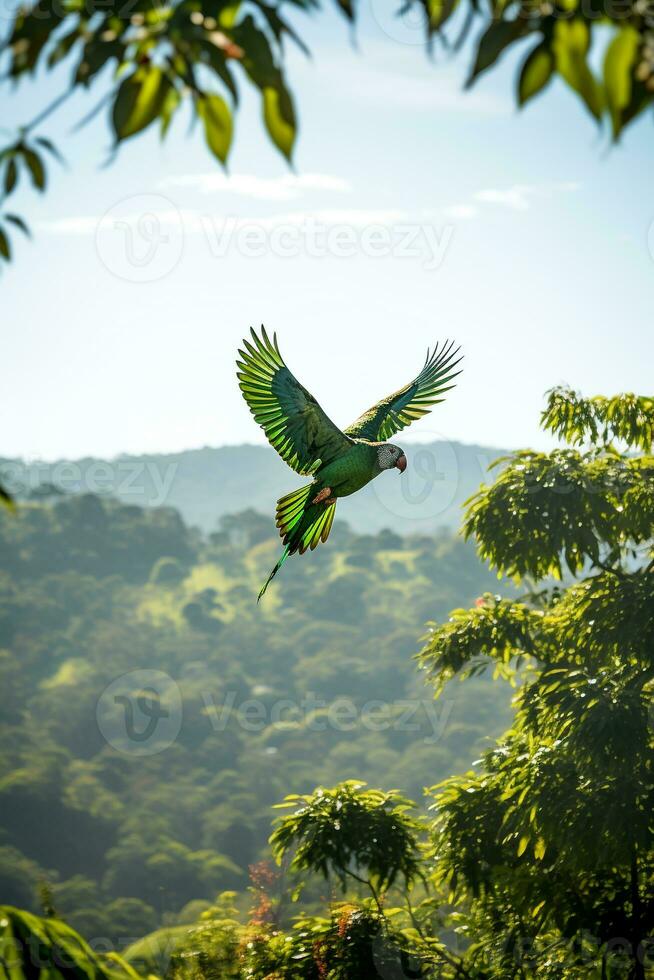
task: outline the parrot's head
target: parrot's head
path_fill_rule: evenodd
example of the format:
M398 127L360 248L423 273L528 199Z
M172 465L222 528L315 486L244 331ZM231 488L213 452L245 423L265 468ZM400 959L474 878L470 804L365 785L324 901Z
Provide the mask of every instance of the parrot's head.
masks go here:
M397 468L402 472L407 468L407 459L405 453L401 448L391 444L384 443L379 445L377 452L378 463L381 470Z

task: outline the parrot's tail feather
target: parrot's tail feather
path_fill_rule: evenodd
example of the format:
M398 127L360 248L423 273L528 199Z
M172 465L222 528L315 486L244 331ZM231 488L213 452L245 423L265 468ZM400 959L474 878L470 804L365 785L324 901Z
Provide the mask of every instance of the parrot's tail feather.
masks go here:
M308 549L314 550L319 543L326 541L331 530L334 518L336 503L328 504L312 505L309 511L305 512L305 519L299 527L295 547L302 555Z
M336 503L321 502L315 505L312 501L316 491L316 484L312 483L293 491L277 501L276 523L286 548L260 591L257 602L264 594L268 586L288 557L299 551L301 555L308 549L313 550L321 541L325 542L329 536L335 515Z
M287 558L290 552L290 545L287 545L280 559L274 567L268 577L260 591L257 600L259 602L266 591L269 584L275 576Z
M276 525L285 544L292 540L301 523L305 510L309 504L310 494L315 484L307 484L278 499L276 509Z

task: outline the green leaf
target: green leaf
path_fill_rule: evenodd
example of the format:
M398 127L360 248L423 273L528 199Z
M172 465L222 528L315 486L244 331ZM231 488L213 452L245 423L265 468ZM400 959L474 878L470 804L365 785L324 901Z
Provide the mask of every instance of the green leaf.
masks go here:
M640 35L636 29L628 25L619 30L607 50L604 63L604 78L607 102L611 116L614 139L618 137L621 131L623 111L629 106L632 97L633 79L633 68L640 45Z
M546 43L542 42L533 49L524 61L518 80L518 104L523 107L529 100L542 91L551 79L554 69L554 57Z
M161 112L172 83L158 66L149 66L140 69L123 81L120 87L113 107L112 118L113 126L117 141L127 139L148 127Z
M353 22L355 18L355 11L353 5L352 0L337 0L337 4L340 9L345 15L350 22Z
M653 93L644 82L639 79L633 83L632 96L629 105L623 110L622 117L622 128L624 128L638 116L642 112L652 104Z
M81 36L81 30L79 25L76 25L74 29L60 39L48 57L48 68L52 68L67 57L75 43Z
M241 9L241 3L238 1L227 5L221 9L218 15L218 20L221 27L227 29L234 27L239 13Z
M11 251L10 247L9 240L3 229L0 226L0 255L7 261L11 261Z
M523 36L528 29L524 17L511 21L500 20L492 22L480 39L473 68L466 84L467 87L471 86L478 76L494 64L498 58L509 45Z
M36 137L35 143L47 150L59 163L64 164L64 158L52 141L45 137Z
M228 66L224 51L209 40L205 42L199 42L201 47L205 53L210 66L220 79L228 90L233 100L234 105L237 105L239 100L239 92L231 72Z
M75 74L75 83L88 86L91 81L105 66L110 60L115 59L119 65L125 56L125 45L119 40L108 42L99 41L94 36L85 46Z
M4 191L6 195L9 195L13 190L16 185L18 173L16 163L14 158L10 158L5 171L4 180Z
M232 32L234 40L243 51L244 55L242 62L243 66L255 84L262 90L266 84L272 84L279 76L279 70L276 64L269 38L256 24L253 17L247 15Z
M31 236L29 228L23 219L19 216L13 213L6 213L4 216L5 220L9 222L19 229L29 238Z
M604 107L604 97L602 88L595 78L587 63L587 56L590 46L590 30L587 23L578 17L571 21L557 21L554 30L553 49L557 71L570 87L580 95L586 106L595 119L600 120Z
M181 101L181 97L177 89L172 85L168 92L160 112L161 124L161 139L165 138L173 116Z
M517 854L518 857L522 856L525 852L529 844L529 838L526 836L521 837L518 845Z
M297 125L293 103L289 91L281 84L277 87L266 87L263 91L263 112L265 124L268 132L274 143L287 160L291 161L297 130Z
M26 148L22 148L22 154L23 158L30 172L33 184L38 190L44 191L46 184L46 176L44 167L41 159L36 152Z
M205 136L207 144L212 153L224 164L227 159L233 136L233 121L229 107L223 98L214 94L200 96L197 102L197 112L204 124Z
M450 17L455 9L458 5L458 0L423 0L424 5L428 21L429 30L432 32L439 30Z

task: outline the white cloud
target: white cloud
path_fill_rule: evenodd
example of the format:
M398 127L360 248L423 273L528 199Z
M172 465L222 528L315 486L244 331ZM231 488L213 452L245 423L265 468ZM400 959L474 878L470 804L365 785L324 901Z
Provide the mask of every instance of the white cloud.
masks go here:
M66 218L42 221L35 222L38 230L48 233L63 235L85 235L94 233L101 218L98 216L87 215L89 216L75 216Z
M579 189L581 185L576 182L555 182L550 184L532 185L514 185L505 189L484 189L475 193L474 198L484 203L493 204L515 210L524 211L530 208L533 197L550 198L555 192L571 192Z
M299 174L288 174L275 178L267 178L246 174L236 174L229 176L218 172L172 176L164 179L158 184L161 189L173 187L191 188L205 194L223 193L239 195L258 200L283 201L295 199L306 191L349 192L352 186L344 179L333 175L317 173Z
M392 227L411 221L411 215L408 211L385 209L318 209L316 210L297 210L277 213L272 215L247 217L215 212L183 211L184 228L188 234L200 233L208 239L224 236L229 237L242 231L260 228L266 235L283 228L296 229L298 234L318 234L332 228L362 229L381 226Z
M113 215L110 210L103 215L92 215L74 216L67 218L48 220L37 222L37 229L43 232L56 235L75 236L95 235L98 231L119 230L125 226L137 227L145 219L146 223L153 218L160 226L179 226L186 216L192 217L194 212L184 212L173 207L166 209L149 207L141 211L123 212Z
M356 227L364 227L372 225L386 225L409 220L410 216L409 212L398 209L324 209L312 211L297 211L275 215L270 218L252 219L243 219L244 224L258 223L266 225L285 224L301 224L312 220L323 225L344 225Z
M565 181L563 182L557 182L549 185L551 190L556 191L562 191L573 192L581 189L582 185L579 181Z
M43 232L62 236L95 235L101 226L104 231L124 225L134 226L141 234L140 223L152 218L162 226L182 229L188 234L206 234L207 228L218 228L227 225L234 230L249 227L260 227L268 230L281 226L301 226L313 224L324 227L343 226L362 228L376 225L389 226L407 224L439 226L446 219L457 221L470 220L480 216L480 204L500 206L514 211L527 211L535 198L548 199L556 194L577 191L582 185L572 181L538 185L514 185L505 189L488 188L475 192L470 202L461 202L436 208L414 211L397 208L342 208L300 209L264 215L244 216L229 209L205 209L177 208L163 196L159 198L161 205L146 200L142 211L125 209L118 212L111 209L104 215L84 215L41 221L36 226ZM324 187L347 188L346 182L326 175L309 174L298 176L289 175L275 180L242 176L234 179L250 182L246 186L256 187L253 196L268 193L267 200L286 200L288 195L293 197L299 187L316 187L324 180ZM207 180L229 180L221 174L206 175ZM174 179L180 182L184 180L195 181L202 176ZM280 193L280 198L271 197L271 193Z
M208 228L220 229L226 227L236 230L255 227L262 228L268 231L283 226L303 227L311 224L320 227L346 226L356 228L363 228L375 225L388 226L412 220L410 212L398 209L307 209L276 213L271 215L246 217L223 212L191 210L180 211L187 232L192 233L202 232L206 234Z
M471 205L463 204L449 206L444 208L443 213L446 216L456 220L467 220L476 216L478 212L477 208Z
M533 192L533 188L523 185L516 185L512 187L504 190L494 189L487 189L476 192L474 196L476 200L486 203L499 205L505 207L515 210L527 210L530 205L530 197Z
M327 208L280 211L267 215L244 216L229 209L209 209L178 208L161 196L161 206L145 201L143 211L125 209L114 214L113 208L104 215L81 215L39 222L38 228L48 234L66 236L95 235L100 228L104 232L130 225L140 234L144 234L142 222L153 220L161 226L175 228L189 235L207 234L208 229L230 228L233 232L246 228L258 227L268 231L283 226L301 226L366 228L372 226L422 225L426 223L438 227L444 220L457 221L471 220L480 216L480 204L500 206L514 211L527 211L535 198L550 198L556 193L575 192L581 185L573 181L539 185L514 185L505 189L487 188L474 193L470 202L461 202L436 208L414 211L397 208ZM268 184L287 189L280 196L284 201L286 192L304 186L318 186L320 181L332 181L335 188L339 179L310 173L301 177L290 175L276 180L242 177L237 179L265 185L254 193L269 193ZM222 175L210 174L206 179L228 180ZM176 180L196 180L190 176Z
M187 234L206 233L207 228L228 226L235 230L252 227L260 227L268 230L280 226L302 226L312 222L319 226L344 226L361 228L377 225L387 226L412 220L410 212L398 209L332 209L298 210L263 216L244 217L222 212L187 209L155 209L153 214L158 224L168 227L183 227ZM107 222L107 215L92 216L88 215L38 222L40 231L56 235L72 236L81 235L95 235L101 225L104 230L115 230L115 222L111 219ZM143 213L131 212L120 214L120 224L136 227L143 218Z

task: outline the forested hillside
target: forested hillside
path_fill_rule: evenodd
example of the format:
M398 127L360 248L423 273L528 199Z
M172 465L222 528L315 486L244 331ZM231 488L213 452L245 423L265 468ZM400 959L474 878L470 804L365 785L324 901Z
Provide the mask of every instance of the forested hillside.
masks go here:
M270 447L243 445L191 450L175 454L119 457L113 460L92 459L65 460L49 463L11 459L0 459L0 474L9 491L23 499L41 495L50 489L78 493L112 494L124 503L142 506L172 506L179 510L186 522L210 532L217 529L219 518L242 510L244 489L249 506L266 515L272 514L275 500L300 482ZM442 527L459 528L461 506L485 477L490 463L503 453L498 449L436 440L425 444L405 443L409 466L402 480L377 482L339 504L339 516L361 532L375 533L388 525L405 534L429 532Z
M438 535L356 534L344 523L335 525L330 541L311 555L289 561L260 606L255 605L257 589L279 550L271 520L251 511L220 519L220 529L204 538L171 509L128 507L111 498L85 494L21 506L17 514L0 514L0 684L4 703L0 784L0 894L4 902L36 910L38 886L49 882L58 912L86 936L133 937L192 916L221 890L246 888L249 866L267 853L273 805L289 792L301 793L351 777L399 789L420 800L423 787L464 769L506 726L509 714L507 690L484 679L454 685L435 703L411 658L419 646L422 625L498 586L468 545L444 531Z

